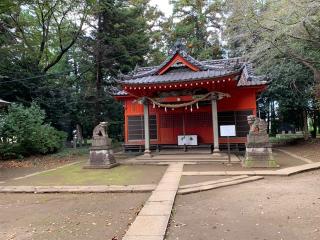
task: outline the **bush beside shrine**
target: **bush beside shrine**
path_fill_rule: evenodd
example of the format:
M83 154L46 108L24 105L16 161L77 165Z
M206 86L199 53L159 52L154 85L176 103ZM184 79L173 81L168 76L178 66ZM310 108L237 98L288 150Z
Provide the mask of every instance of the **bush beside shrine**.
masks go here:
M37 104L32 104L29 108L18 104L14 104L9 107L7 112L1 114L0 121L0 159L20 158L34 154L46 154L55 152L62 148L67 137L66 133L57 130L49 124L44 122L45 117L45 113Z

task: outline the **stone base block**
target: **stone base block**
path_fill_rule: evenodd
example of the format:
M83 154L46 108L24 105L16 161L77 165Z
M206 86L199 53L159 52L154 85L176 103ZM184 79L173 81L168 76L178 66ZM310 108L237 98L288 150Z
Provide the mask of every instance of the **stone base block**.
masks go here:
M264 134L256 133L251 133L247 135L247 142L250 143L269 143L269 139L268 135Z
M112 163L114 164L100 165L86 165L82 168L85 169L108 169L121 165L118 163Z
M272 148L270 147L246 147L246 154L249 155L272 155Z
M111 139L110 139L106 137L101 136L99 137L94 137L92 140L92 146L95 147L103 146L103 147L107 146L111 146Z
M110 149L98 149L92 148L90 151L90 157L88 163L84 168L91 169L106 168L110 168L114 167L118 165L113 155L113 151Z
M275 160L262 161L260 160L245 159L242 163L242 167L249 168L275 168L279 167L279 166Z
M261 167L262 168L279 167L279 166L274 159L272 153L272 149L269 147L263 147L253 148L247 147L246 150L246 154L245 158L242 162L242 166L244 167L253 168L257 168Z

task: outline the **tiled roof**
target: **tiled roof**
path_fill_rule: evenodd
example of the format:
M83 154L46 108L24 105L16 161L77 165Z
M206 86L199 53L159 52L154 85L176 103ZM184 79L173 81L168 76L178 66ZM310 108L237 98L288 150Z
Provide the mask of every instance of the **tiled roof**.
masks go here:
M238 86L244 86L261 85L266 84L265 77L263 76L255 76L252 69L252 64L247 62L245 58L237 58L213 60L199 61L190 56L185 50L178 47L170 53L166 60L158 66L145 67L137 68L129 74L120 76L118 82L122 84L136 85L141 84L170 83L201 80L226 76L231 75L238 75L239 77ZM160 70L170 62L177 54L178 54L191 64L197 67L200 71L194 71L180 63L173 64L164 74L160 75L158 74Z
M166 74L160 75L153 75L136 78L131 79L127 80L124 80L123 83L132 84L144 84L165 83L172 83L184 81L197 80L207 79L212 78L224 76L227 76L236 72L231 71L227 70L207 70L205 71L198 71L196 72L192 71L188 71L170 72Z
M252 64L251 63L249 63L244 64L237 86L251 86L260 85L264 85L268 82L267 81L265 76L258 76L254 75L252 68Z

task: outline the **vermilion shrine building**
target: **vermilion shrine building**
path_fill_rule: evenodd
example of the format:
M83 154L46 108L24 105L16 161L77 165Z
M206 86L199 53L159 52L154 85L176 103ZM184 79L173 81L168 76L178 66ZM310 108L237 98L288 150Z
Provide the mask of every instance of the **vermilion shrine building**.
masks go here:
M236 137L230 138L230 142L237 145L244 145L249 128L247 121L247 115L256 115L257 108L256 100L259 93L265 89L266 83L263 76L254 76L251 64L240 58L200 61L196 60L186 52L181 44L177 44L166 60L158 66L136 68L131 74L122 76L118 81L123 89L116 94L116 99L123 101L125 113L125 148L139 147L144 148L146 154L150 154L150 147L173 146L178 146L178 136L192 135L196 138L196 145L210 145L214 151L219 151L222 145L226 143L226 138L220 136L219 125L236 125Z

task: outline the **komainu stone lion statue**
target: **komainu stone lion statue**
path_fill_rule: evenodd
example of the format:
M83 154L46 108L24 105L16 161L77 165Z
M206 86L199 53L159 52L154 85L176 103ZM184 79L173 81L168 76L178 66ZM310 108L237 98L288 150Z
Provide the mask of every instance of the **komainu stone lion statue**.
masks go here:
M263 119L257 118L257 117L253 115L249 115L247 118L248 123L250 127L249 135L251 133L267 134L267 124Z
M104 137L108 137L108 135L106 131L106 129L108 122L101 122L94 128L93 133L93 138L102 137L100 136Z
M88 163L84 168L90 169L107 168L111 168L116 166L119 165L116 161L113 155L113 151L111 145L111 140L108 136L106 128L108 124L107 122L101 122L94 128L93 132L92 145L90 149L90 157Z
M273 158L271 145L269 141L269 137L267 131L267 124L264 120L257 117L253 115L249 115L247 118L250 129L247 136L246 151L246 155L244 160L241 164L245 167L276 167L278 166L276 162Z

